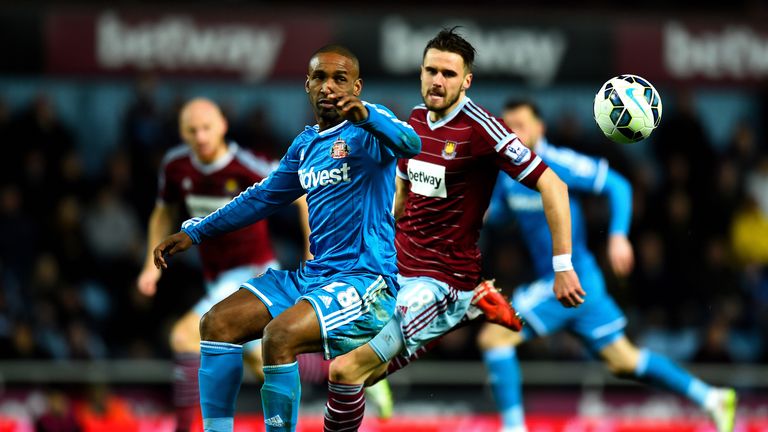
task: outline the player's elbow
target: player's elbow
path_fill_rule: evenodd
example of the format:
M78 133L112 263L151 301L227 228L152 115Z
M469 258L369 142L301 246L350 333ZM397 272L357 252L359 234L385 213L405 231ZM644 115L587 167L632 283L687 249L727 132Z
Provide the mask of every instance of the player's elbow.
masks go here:
M403 133L400 138L400 145L399 145L401 154L400 156L404 158L411 158L417 155L421 152L421 147L422 145L421 140L417 134L413 133Z

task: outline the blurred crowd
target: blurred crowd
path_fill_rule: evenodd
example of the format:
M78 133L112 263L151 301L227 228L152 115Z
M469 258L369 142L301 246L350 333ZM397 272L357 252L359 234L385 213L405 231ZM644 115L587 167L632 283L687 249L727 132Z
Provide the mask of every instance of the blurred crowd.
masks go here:
M120 145L105 161L97 174L87 172L71 126L61 120L51 100L43 93L21 109L12 111L0 98L0 133L7 142L0 166L0 359L57 359L152 358L169 356L166 340L170 324L204 292L198 264L192 259L177 260L161 281L158 296L150 300L137 292L134 285L143 261L146 221L155 202L158 164L167 149L178 144L177 111L183 100L163 109L156 104L150 89L138 88L132 105L125 108ZM638 341L682 361L723 362L754 362L768 359L768 155L756 132L756 124L744 122L734 129L728 147L720 149L710 144L688 94L680 93L647 147L647 158L628 157L621 147L587 133L566 115L549 125L549 141L606 159L634 185L634 216L631 237L635 246L636 266L631 278L619 280L603 265L611 291L630 318L629 334ZM512 226L486 236L486 273L508 292L514 285L532 278L523 247ZM234 112L224 107L230 122L230 138L264 156L278 158L286 146L276 138L267 111ZM565 334L523 348L523 358L583 358L587 355ZM584 197L592 249L603 260L608 213L603 199ZM437 353L449 358L479 358L474 345L474 326L450 334ZM278 219L271 228L277 233L293 230Z

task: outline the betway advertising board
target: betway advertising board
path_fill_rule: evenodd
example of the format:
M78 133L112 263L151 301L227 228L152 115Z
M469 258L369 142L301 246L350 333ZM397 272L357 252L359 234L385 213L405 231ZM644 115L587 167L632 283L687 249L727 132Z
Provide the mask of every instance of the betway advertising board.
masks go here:
M308 58L314 50L327 43L339 43L349 46L359 56L365 77L381 78L416 76L425 43L444 26L462 25L461 31L478 49L476 72L485 76L511 79L534 85L547 85L558 79L574 80L593 74L606 74L610 61L590 47L607 40L598 32L583 28L568 28L561 25L534 25L511 23L507 20L472 18L423 19L400 15L326 16L297 17L289 14L268 15L252 13L209 14L200 12L168 12L101 10L86 12L51 12L45 23L46 71L59 74L129 74L145 71L168 75L229 77L251 82L273 79L302 78L305 73ZM603 53L611 46L603 42Z
M350 47L360 58L363 76L367 78L405 78L417 76L425 43L443 27L461 26L460 30L477 48L475 76L538 86L564 82L594 82L622 73L635 73L657 82L670 81L752 83L768 79L768 32L757 25L720 21L682 21L667 19L631 20L581 17L577 20L519 16L512 14L482 14L436 18L433 14L363 13L352 15L297 15L288 11L265 13L250 9L239 12L227 12L105 9L101 10L55 10L48 13L43 24L45 69L47 73L93 76L130 75L146 71L167 76L228 78L250 82L304 78L310 53L324 44L339 43Z

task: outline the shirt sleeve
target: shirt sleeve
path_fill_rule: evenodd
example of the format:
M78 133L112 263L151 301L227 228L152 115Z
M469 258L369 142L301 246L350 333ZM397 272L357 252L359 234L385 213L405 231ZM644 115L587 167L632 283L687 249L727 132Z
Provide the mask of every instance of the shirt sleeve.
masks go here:
M494 163L511 177L529 187L534 189L540 175L546 170L547 166L536 153L527 148L519 139L500 119L492 116L482 109L470 102L466 107L466 112L474 121L474 132L479 138L479 145L475 152L479 155L493 155Z
M595 158L576 152L570 149L547 147L551 148L544 155L550 166L555 172L568 186L571 190L598 195L606 195L610 209L610 223L609 233L614 234L628 234L632 212L632 189L629 181L620 174L609 167L607 160Z
M363 140L363 145L370 156L379 163L390 161L396 158L409 158L418 154L421 150L421 141L419 137L410 125L397 118L389 109L380 105L363 102L368 111L368 116L366 120L356 123L355 126L359 127L370 133L371 137Z
M299 157L296 148L296 142L294 142L275 170L266 178L248 188L223 207L203 218L194 218L184 222L181 229L189 235L195 244L200 243L203 239L213 237L242 228L266 217L278 209L293 202L305 192L300 183L298 176Z

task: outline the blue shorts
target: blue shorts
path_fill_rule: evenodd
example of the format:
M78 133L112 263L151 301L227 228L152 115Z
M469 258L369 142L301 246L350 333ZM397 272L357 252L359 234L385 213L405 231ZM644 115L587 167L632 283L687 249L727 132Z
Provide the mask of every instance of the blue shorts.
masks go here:
M366 343L382 329L392 316L395 306L395 297L392 293L397 291L397 286L392 278L371 274L351 273L341 273L325 278L308 276L299 271L286 271L269 269L265 273L242 284L243 288L247 289L258 297L265 305L273 318L277 316L301 300L307 300L314 309L320 325L325 358L330 359L346 353Z
M529 339L566 329L578 335L593 353L599 353L602 349L622 336L627 322L625 316L606 291L602 273L598 271L579 272L580 281L587 295L583 304L577 308L564 308L555 297L553 292L554 276L542 278L530 284L522 285L515 290L512 302L516 310L526 321L523 331L524 338Z

